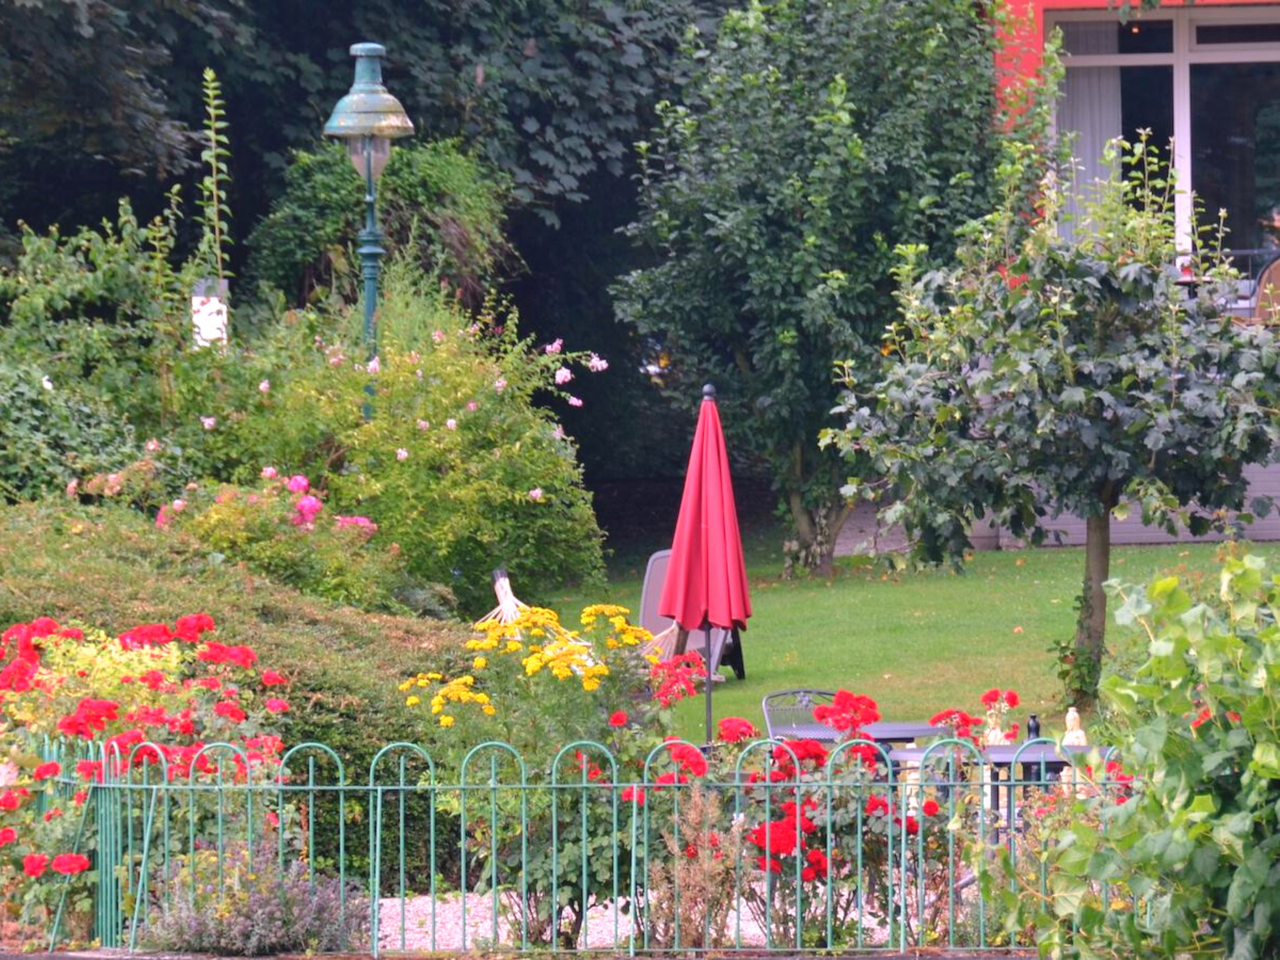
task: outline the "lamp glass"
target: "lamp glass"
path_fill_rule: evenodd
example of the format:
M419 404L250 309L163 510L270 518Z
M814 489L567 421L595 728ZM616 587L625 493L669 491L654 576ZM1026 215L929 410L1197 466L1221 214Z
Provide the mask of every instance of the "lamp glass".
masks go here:
M390 157L391 143L389 138L374 136L372 137L352 137L347 140L348 151L351 162L362 179L367 179L369 175L366 165L366 144L368 144L368 157L372 163L372 179L376 182L380 177Z

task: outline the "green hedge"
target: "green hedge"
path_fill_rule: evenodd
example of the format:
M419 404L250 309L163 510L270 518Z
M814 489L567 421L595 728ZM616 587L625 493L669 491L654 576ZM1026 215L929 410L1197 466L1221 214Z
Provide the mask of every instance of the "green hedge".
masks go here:
M403 706L396 680L438 664L458 648L466 629L458 624L370 613L308 597L206 553L192 538L155 529L143 515L121 508L89 508L45 502L0 509L0 623L6 625L48 615L60 621L83 619L119 631L140 623L172 620L185 613L207 612L214 618L221 643L253 645L264 665L280 671L291 681L288 741L315 739L332 745L348 763L349 779L364 780L373 749L389 741L414 738L419 729Z

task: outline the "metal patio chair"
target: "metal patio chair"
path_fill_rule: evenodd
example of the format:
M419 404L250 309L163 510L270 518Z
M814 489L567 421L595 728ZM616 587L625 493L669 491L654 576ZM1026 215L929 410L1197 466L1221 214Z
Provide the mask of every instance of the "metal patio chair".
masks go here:
M808 739L831 742L837 738L837 732L831 727L816 721L813 716L814 707L832 703L835 695L832 691L802 688L771 693L762 698L762 709L768 735L771 739Z

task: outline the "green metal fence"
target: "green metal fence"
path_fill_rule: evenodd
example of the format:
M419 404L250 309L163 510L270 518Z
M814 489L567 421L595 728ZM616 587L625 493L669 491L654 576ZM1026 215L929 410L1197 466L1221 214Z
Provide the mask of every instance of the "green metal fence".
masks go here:
M975 867L1004 860L1004 882L1047 893L1037 851L1050 842L1065 802L1090 793L1110 794L1120 803L1131 786L1103 756L1063 754L1048 741L1029 742L1000 764L968 741L945 740L907 757L863 740L842 744L814 759L801 746L768 741L715 748L721 752L707 773L664 743L643 759L619 758L594 741L568 744L551 757L528 760L504 743L483 743L466 754L456 770L440 770L426 751L411 743L389 743L358 777L324 744L306 743L290 748L270 778L255 777L248 756L230 744L205 745L184 776L174 776L158 748L140 743L126 754L92 756L103 768L81 808L75 844L93 860L93 934L105 946L138 949L147 943L148 926L180 904L212 903L271 868L336 897L337 924L349 940L333 948L374 953L547 949L629 953L728 951L904 951L925 945L974 950L1017 945L984 899ZM63 919L77 879L68 877L48 935L51 948L64 938ZM50 786L53 798L70 796L86 784L66 774ZM68 770L86 756L52 744L50 754Z

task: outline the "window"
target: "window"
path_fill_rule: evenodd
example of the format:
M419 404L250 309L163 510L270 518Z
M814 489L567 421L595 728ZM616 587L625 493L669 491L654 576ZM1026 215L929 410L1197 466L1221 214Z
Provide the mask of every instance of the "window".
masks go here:
M1160 11L1157 18L1120 23L1115 13L1066 11L1045 24L1062 28L1067 71L1058 114L1059 131L1074 133L1078 195L1085 195L1091 182L1110 173L1102 166L1101 155L1105 142L1119 136L1132 140L1140 128L1150 129L1156 145L1173 144L1172 163L1182 185L1190 184L1210 220L1223 208L1228 212L1229 243L1243 272L1255 274L1280 252L1280 9L1187 8ZM1192 195L1180 191L1177 212L1183 250L1191 247Z

